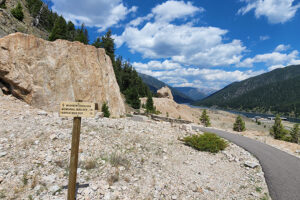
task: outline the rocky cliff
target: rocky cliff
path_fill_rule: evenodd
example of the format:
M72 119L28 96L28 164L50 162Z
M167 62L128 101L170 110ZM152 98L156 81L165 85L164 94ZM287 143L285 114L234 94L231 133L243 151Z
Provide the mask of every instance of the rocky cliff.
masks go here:
M50 111L58 111L59 101L74 101L78 99L85 101L99 103L100 107L103 102L107 102L112 116L119 116L125 113L125 109L124 103L121 97L119 87L116 80L110 58L105 53L105 49L98 49L92 46L83 44L78 42L71 42L64 40L57 40L53 42L46 41L37 37L20 33L16 33L0 38L0 82L7 87L9 92L33 106Z

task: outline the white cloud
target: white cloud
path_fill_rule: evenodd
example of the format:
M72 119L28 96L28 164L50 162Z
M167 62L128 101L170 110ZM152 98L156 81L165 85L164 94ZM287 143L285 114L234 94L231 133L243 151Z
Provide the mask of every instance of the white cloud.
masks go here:
M217 69L204 69L189 67L185 67L171 61L166 60L162 62L156 61L151 61L147 63L142 63L134 62L133 65L137 71L157 78L165 82L174 86L187 86L201 88L208 88L219 89L230 83L234 81L240 81L248 78L254 76L258 75L266 71L261 70L257 71L250 70L242 71L237 70L233 71L228 71ZM158 68L153 66L163 66ZM175 65L177 67L172 67Z
M84 0L86 1L78 0L72 0L74 1L66 0L52 0L53 5L52 10L57 12L58 14L62 15L68 20L72 21L74 24L79 25L83 23L87 26L91 27L95 27L99 28L99 31L104 31L108 28L113 26L117 24L121 21L125 19L127 15L131 12L136 12L137 8L134 6L128 9L122 2L122 0L109 0L111 1L103 0Z
M261 36L258 38L262 41L264 41L270 39L270 36L266 35L265 36Z
M264 63L268 66L277 65L287 65L292 62L293 62L298 59L298 54L300 53L296 50L293 51L289 53L285 53L275 52L263 54L259 54L257 55L252 58L247 58L242 61L238 66L243 67L252 67L254 63Z
M240 9L239 8L238 14L242 14L243 15L251 11L252 10L254 10L256 18L263 16L267 17L268 21L273 24L278 23L284 23L293 18L300 7L300 4L294 4L295 0L242 0L240 1L245 2L248 4Z
M288 50L290 47L290 45L285 45L281 44L279 45L275 48L276 53L277 52L279 52Z
M159 21L170 22L176 19L194 15L197 12L203 12L204 10L204 8L199 7L199 8L192 5L192 3L190 2L185 3L184 1L179 1L169 0L157 6L152 9L152 13L154 14L156 22L157 21Z
M143 70L168 70L181 68L181 65L177 63L172 62L168 60L166 60L162 62L152 60L154 61L150 61L147 63L143 63L133 62L132 66L136 69Z
M283 65L273 65L269 67L268 70L271 71L275 69L282 68L286 67Z
M185 65L196 65L200 67L206 66L231 65L239 62L241 58L241 54L245 49L240 40L234 40L228 43L223 43L223 37L228 31L214 27L194 27L190 25L177 25L161 22L153 22L155 23L148 22L140 29L130 26L125 28L125 30L121 36L115 36L115 41L118 48L125 42L132 52L138 52L147 58L169 58Z

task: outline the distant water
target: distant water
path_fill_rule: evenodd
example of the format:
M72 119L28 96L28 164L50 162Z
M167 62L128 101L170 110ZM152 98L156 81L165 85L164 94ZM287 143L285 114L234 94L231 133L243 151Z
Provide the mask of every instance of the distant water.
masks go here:
M206 107L196 106L189 104L184 104L187 105L193 108L207 109L210 110L220 110L229 112L235 114L242 115L249 118L254 118L255 116L259 116L263 118L274 117L276 116L271 114L256 113L252 113L239 111L234 110L218 109ZM287 121L296 123L300 123L300 119L296 118L287 117L285 116L280 116L283 117L287 118L286 122Z

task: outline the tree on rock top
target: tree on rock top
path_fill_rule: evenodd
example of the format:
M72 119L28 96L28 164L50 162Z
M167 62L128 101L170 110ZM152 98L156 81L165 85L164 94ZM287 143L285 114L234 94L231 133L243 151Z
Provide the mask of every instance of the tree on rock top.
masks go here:
M49 39L51 41L55 41L57 39L67 39L67 25L65 19L61 16L57 18L54 24L54 26L50 34Z
M208 115L207 116L207 112L206 109L204 109L200 118L201 123L205 125L206 127L211 126L210 119Z
M23 9L20 2L18 2L17 6L11 10L11 14L17 19L20 21L22 21L24 17L23 10Z
M245 123L241 117L242 116L238 116L236 119L236 120L233 126L233 130L238 132L242 132L246 130L245 125Z

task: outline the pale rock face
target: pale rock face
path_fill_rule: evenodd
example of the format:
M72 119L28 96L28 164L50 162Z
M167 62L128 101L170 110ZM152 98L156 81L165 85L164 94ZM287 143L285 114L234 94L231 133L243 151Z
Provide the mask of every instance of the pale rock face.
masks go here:
M157 94L160 96L158 97L171 99L173 100L173 96L171 90L166 86L164 87L160 88L162 89L157 90Z
M105 54L105 50L77 42L71 42L64 40L58 40L51 42L33 36L20 33L15 33L0 39L0 80L10 87L9 90L15 96L22 99L30 105L49 111L58 111L60 101L71 101L80 100L90 102L98 103L100 108L103 103L107 102L112 116L117 117L125 113L125 108L115 76L110 58Z

